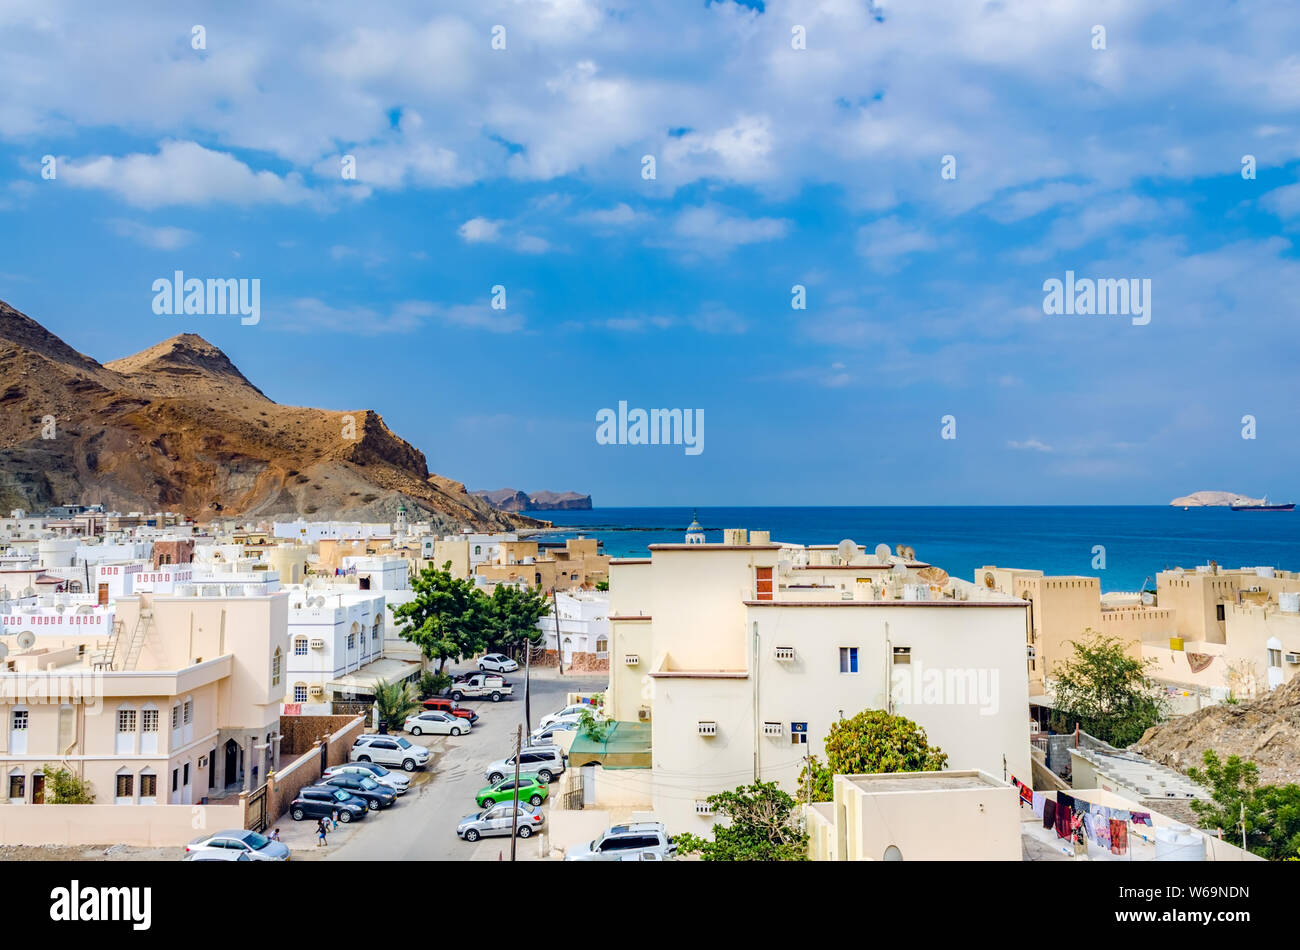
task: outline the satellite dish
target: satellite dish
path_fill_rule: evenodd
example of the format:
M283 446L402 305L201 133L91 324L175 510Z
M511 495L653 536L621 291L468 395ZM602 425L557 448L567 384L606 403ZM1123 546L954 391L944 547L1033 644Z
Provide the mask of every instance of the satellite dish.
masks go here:
M65 612L66 606L61 603L56 605L55 609L57 614L61 615Z
M983 580L985 587L992 590L995 586L995 577L990 573L985 573Z
M896 576L901 577L907 575L907 567L901 563L894 563L891 569L891 573Z
M25 630L17 635L17 643L20 648L24 650L30 650L36 643L36 635L30 631Z
M837 554L842 563L848 564L858 554L858 548L855 542L850 539L842 539L837 546Z
M882 543L875 546L875 556L878 562L882 563L888 563L890 556L890 550L888 545Z

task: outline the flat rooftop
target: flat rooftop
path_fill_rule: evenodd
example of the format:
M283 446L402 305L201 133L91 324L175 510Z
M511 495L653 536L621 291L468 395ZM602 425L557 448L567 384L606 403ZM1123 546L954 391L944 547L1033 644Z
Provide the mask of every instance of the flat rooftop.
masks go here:
M881 793L931 791L947 791L967 789L1000 788L1012 787L978 771L958 772L931 772L872 774L845 776L847 780L868 793Z

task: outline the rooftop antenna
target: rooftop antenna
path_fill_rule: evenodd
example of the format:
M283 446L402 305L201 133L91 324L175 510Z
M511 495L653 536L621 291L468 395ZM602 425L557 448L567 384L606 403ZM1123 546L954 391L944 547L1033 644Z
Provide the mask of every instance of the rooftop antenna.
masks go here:
M881 543L876 545L875 550L875 556L877 561L882 564L888 564L890 561L890 550L887 544Z
M841 563L846 565L849 564L858 553L858 545L852 540L847 538L840 541L837 546L837 555Z

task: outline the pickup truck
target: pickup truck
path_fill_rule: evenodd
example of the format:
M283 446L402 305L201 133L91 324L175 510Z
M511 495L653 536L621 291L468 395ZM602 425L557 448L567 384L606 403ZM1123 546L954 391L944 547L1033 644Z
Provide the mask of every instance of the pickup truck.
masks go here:
M460 702L463 698L487 697L496 702L513 693L513 685L499 675L480 672L473 674L462 681L455 683L444 693L456 702Z

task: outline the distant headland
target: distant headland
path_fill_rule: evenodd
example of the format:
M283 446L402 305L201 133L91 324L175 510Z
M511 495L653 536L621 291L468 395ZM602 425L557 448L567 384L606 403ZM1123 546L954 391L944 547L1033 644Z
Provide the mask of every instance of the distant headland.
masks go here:
M510 488L495 490L480 490L470 493L485 500L494 508L501 511L512 512L554 510L590 510L592 506L591 496L570 491L557 493L549 491L527 493Z
M1174 499L1168 504L1172 506L1185 507L1226 507L1234 505L1260 505L1265 503L1263 499L1258 499L1238 493L1219 491L1198 491L1186 496Z

